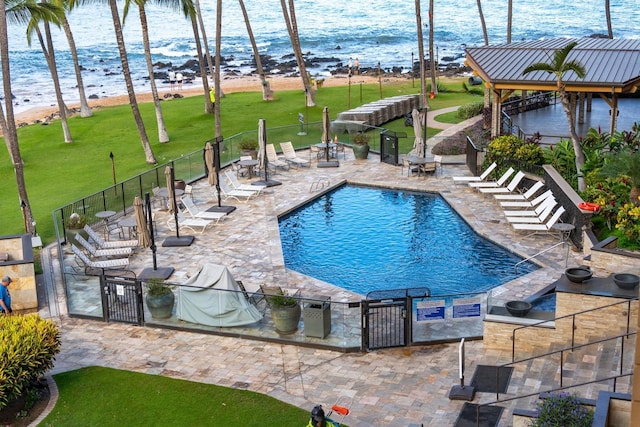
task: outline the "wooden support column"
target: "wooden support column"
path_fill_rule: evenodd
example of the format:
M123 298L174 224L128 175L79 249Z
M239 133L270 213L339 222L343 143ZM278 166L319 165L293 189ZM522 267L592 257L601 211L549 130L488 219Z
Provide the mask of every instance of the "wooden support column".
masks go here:
M494 90L493 93L494 102L492 103L491 134L492 138L499 136L501 134L500 130L501 126L501 90Z
M585 94L584 92L580 92L578 96L578 115L577 122L578 124L582 124L584 123L585 113Z
M592 105L593 95L590 91L590 93L587 93L586 110L587 112L591 112L592 110Z

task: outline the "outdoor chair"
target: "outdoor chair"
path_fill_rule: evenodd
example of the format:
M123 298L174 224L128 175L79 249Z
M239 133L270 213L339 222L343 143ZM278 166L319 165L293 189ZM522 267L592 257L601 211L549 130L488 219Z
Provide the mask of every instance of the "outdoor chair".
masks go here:
M534 199L530 201L501 201L500 206L504 208L528 208L536 206L543 202L547 197L553 197L553 194L551 190L547 190L547 191L538 196Z
M97 249L90 243L80 234L75 234L75 241L77 242L88 251L93 258L110 257L118 257L131 256L132 252L132 247L125 247L106 249Z
M554 197L552 196L545 198L534 210L528 209L504 210L503 212L505 216L509 217L526 216L537 216L541 215L543 211L547 208L549 204L555 205L557 203Z
M246 203L250 199L259 193L255 191L237 190L230 188L225 179L219 179L219 186L222 194L225 200L230 198L234 199L238 201L243 201ZM241 200L242 197L245 200Z
M95 245L96 245L101 249L103 249L129 247L133 248L138 246L139 244L138 240L115 240L105 241L100 234L96 232L93 228L87 224L84 226L84 230Z
M491 173L497 167L497 163L493 162L480 176L456 176L452 177L455 184L461 183L463 184L467 184L470 182L476 182L485 181Z
M435 171L435 176L438 177L438 175L442 175L442 163L443 157L440 155L434 155Z
M517 188L517 187L525 175L523 171L519 171L510 182L506 187L501 186L499 187L478 188L479 191L484 194L510 193L513 193Z
M290 168L287 162L280 159L276 152L274 144L266 144L266 151L268 163L276 169L279 168L287 170Z
M541 224L545 222L553 210L553 208L557 205L557 201L553 198L551 201L542 205L543 209L538 216L512 216L506 217L507 221L512 224L519 223Z
M236 176L238 177L243 176L241 177L248 176L249 169L247 168L242 166L236 162L231 164L232 171L235 172Z
M280 145L287 163L297 166L309 166L310 162L306 159L297 156L297 154L293 146L292 142L281 142Z
M178 212L177 215L178 221L178 225L180 229L186 228L194 232L199 232L197 233L203 234L206 228L213 223L213 221L201 218L189 218L185 217L182 213ZM168 227L172 231L176 231L175 217L171 215L167 222ZM200 232L195 229L200 227L201 227Z
M191 199L182 197L182 204L188 214L191 218L198 218L202 219L215 221L217 224L221 218L225 217L227 213L219 212L208 212L207 210L199 208Z
M101 270L104 275L104 269L120 269L129 265L129 258L119 258L104 260L97 261L89 259L79 248L72 244L71 248L76 257L76 261L77 265L84 265L85 274L88 274L91 269ZM81 262L77 262L78 258Z
M258 195L267 187L263 185L244 184L240 183L237 178L232 172L233 171L225 171L225 175L229 181L232 187L236 190L241 190L248 191L257 192Z
M484 188L493 187L500 187L504 185L504 184L515 171L511 166L497 181L468 182L468 185L473 188L479 188L486 187Z
M544 186L544 183L541 181L536 181L528 190L521 194L495 194L494 196L497 201L528 201L536 194L538 190Z
M540 232L546 232L550 234L552 233L552 228L559 220L561 216L565 211L565 207L560 206L554 213L550 219L545 223L541 224L523 223L515 223L511 224L514 230L521 231L532 231L534 234Z

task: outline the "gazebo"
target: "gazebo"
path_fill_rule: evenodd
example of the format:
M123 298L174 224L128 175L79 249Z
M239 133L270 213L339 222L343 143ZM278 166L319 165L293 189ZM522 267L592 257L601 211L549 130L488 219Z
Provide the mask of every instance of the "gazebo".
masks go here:
M571 96L571 103L575 113L578 107L577 123L582 123L585 109L590 112L593 93L599 96L611 107L610 133L615 132L617 124L616 120L618 113L618 99L621 94L635 93L640 83L640 40L597 38L582 38L578 39L557 38L552 39L470 48L466 49L466 64L480 77L493 93L491 134L493 138L500 135L502 103L517 90L525 91L557 91L556 75L540 71L523 75L523 70L529 65L539 62L551 62L554 51L562 48L572 41L577 41L577 46L569 53L568 60L574 59L581 63L587 71L584 79L580 79L572 72L568 72L562 77L566 90Z

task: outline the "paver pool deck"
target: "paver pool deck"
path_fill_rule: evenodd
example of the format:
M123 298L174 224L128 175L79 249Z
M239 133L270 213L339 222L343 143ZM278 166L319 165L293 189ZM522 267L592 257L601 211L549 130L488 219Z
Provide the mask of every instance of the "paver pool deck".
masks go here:
M97 365L250 390L262 393L309 410L316 404L331 405L342 394L353 398L351 413L344 422L352 426L453 425L464 402L447 398L452 386L458 384L458 343L381 350L365 353L348 353L189 332L70 318L60 297L59 303L62 349L55 362L53 374L86 366ZM415 190L440 192L451 206L480 234L527 258L559 241L549 234L529 236L512 230L492 197L483 196L463 185L454 185L450 176L470 174L463 164L444 164L442 173L424 178L401 176L401 167L380 163L379 156L370 153L368 160L356 160L349 148L345 159L340 158L339 168L318 169L314 166L279 172L271 177L283 184L267 189L264 194L247 202L224 200L223 205L234 205L237 209L221 222L201 234L185 232L197 238L191 247L172 248L158 247L157 260L159 266L172 266L177 269L171 279L178 280L197 272L204 261L227 265L235 277L254 288L262 283L301 288L303 292L319 293L324 285L285 268L279 240L277 216L317 195L309 189L314 182L327 178L333 185L342 181ZM523 299L560 278L565 266L566 247L560 246L537 258L544 267L500 287L497 291L511 299ZM492 365L509 362L512 354L484 348L482 341L469 341L466 345L467 384L477 364ZM510 384L509 395L549 389L555 378L543 378L541 364L523 373L515 373ZM195 184L194 197L197 205L215 204L214 191L204 180ZM152 264L151 251L145 248L132 257L131 268L138 273ZM166 228L167 213L158 213L157 219L159 240L175 234ZM520 406L516 403L507 404L499 425L511 425L511 409ZM581 253L571 249L568 254L568 266L584 264ZM328 286L333 300L349 300L354 295ZM495 393L478 393L473 403L494 401ZM53 280L60 288L60 269L52 256ZM592 369L577 369L575 377L592 378ZM301 419L299 425L305 425L309 419Z

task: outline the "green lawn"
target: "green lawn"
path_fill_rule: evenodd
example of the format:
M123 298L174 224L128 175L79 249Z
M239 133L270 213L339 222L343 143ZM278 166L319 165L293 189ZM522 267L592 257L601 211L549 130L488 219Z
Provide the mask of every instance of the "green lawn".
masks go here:
M59 398L54 409L40 425L45 426L103 426L213 426L274 427L307 425L310 410L304 410L259 393L231 388L101 367L89 367L55 375L54 379L59 390Z
M69 123L74 142L67 144L63 142L60 122L45 125L37 124L20 128L18 132L30 202L39 233L45 243L51 242L55 235L51 215L53 210L89 194L94 193L112 184L112 171L109 153L113 153L118 183L151 168L146 162L130 108L126 105L95 110L91 118L71 117ZM157 143L157 127L152 103L141 104L141 110L157 161L161 164L203 147L204 142L214 137L213 115L204 114L204 102L200 96L163 101L163 112L171 141L166 144ZM220 100L222 133L226 138L247 131L256 131L259 118L265 118L268 128L297 125L299 113L306 113L302 91L280 91L273 102L263 102L260 92L248 92L232 93ZM0 191L5 201L0 207L0 235L23 233L24 227L13 169L7 150L0 150ZM322 107L329 106L331 118L348 108L347 87L323 87L317 92L316 106L308 109L309 122L321 121ZM462 91L462 84L458 81L449 84L450 92L443 92L430 102L430 108L436 109L478 101L479 97ZM397 83L383 82L383 97L415 93L420 90L408 81ZM404 126L404 120L400 119L385 125L388 129L407 133L409 137L399 140L405 151L412 143L412 128ZM362 85L362 104L380 99L379 85ZM360 85L351 85L351 108L360 105ZM429 137L439 131L429 128Z

